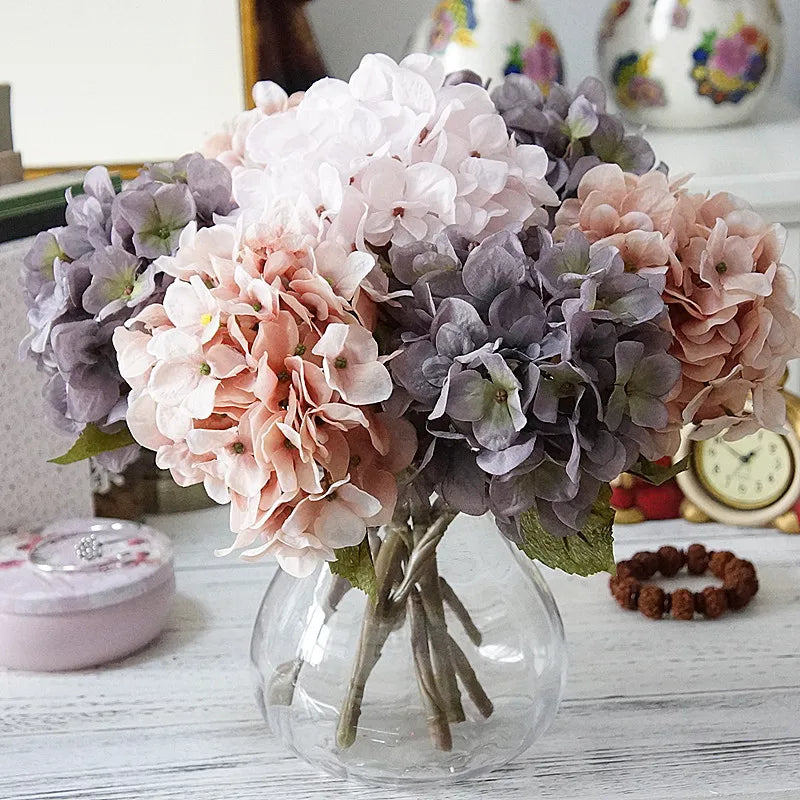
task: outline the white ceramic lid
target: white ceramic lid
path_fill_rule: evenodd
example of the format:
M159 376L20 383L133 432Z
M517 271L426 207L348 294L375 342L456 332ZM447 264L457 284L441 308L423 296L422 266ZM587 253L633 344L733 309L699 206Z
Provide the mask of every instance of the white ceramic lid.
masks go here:
M33 531L0 532L0 612L24 615L49 615L94 610L127 601L153 590L173 577L173 547L168 537L151 527L130 521L94 518L59 521Z

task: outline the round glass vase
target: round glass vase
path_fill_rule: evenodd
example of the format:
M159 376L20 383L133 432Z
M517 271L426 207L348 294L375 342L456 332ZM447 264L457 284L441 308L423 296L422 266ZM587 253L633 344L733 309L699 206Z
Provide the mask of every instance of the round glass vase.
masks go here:
M296 755L331 775L382 785L433 784L483 776L519 756L544 733L556 715L566 678L566 647L562 623L554 598L536 567L501 535L491 518L457 517L418 572L419 541L395 544L390 531L383 531L376 559L377 603L332 574L327 564L301 581L279 571L266 593L254 629L251 652L259 706L273 733Z
M564 83L564 67L561 49L538 0L443 0L435 4L431 13L421 21L408 46L408 53L422 52L435 55L441 59L449 73L468 68L494 84L502 81L505 76L513 73L526 75L538 83L545 95L554 82Z
M710 127L740 123L754 115L771 93L780 75L784 48L784 23L777 0L611 0L598 39L598 58L601 74L622 113L632 122L668 128Z

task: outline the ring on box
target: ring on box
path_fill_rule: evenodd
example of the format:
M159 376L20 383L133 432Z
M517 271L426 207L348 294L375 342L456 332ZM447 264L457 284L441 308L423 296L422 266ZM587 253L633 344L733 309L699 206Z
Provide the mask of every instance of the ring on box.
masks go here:
M31 564L44 572L81 572L105 570L111 568L124 566L136 560L136 556L127 549L108 554L107 547L117 544L126 543L130 540L125 536L118 536L107 538L97 533L71 532L59 535L47 537L37 544L30 552L28 557ZM75 561L66 561L62 555L52 552L53 546L73 539L77 539L69 552L74 553Z

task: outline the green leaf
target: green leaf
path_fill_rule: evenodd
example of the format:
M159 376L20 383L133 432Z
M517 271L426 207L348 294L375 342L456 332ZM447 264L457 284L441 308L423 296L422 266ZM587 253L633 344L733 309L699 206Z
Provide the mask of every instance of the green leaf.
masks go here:
M127 427L116 433L110 434L102 432L94 424L88 424L68 452L57 458L51 459L49 463L64 465L75 463L106 452L119 449L136 443Z
M675 478L680 473L686 470L689 465L689 456L670 466L663 466L642 458L628 472L654 486L660 486Z
M368 542L365 538L359 545L335 550L337 560L328 564L332 573L348 580L352 586L365 592L374 604L377 597L376 575Z
M589 519L578 536L563 538L553 536L543 528L535 511L531 510L522 515L521 524L524 541L520 548L531 560L537 560L550 567L572 574L587 576L600 572L615 572L615 564L612 535L614 512L610 505L611 488L605 485L600 491Z

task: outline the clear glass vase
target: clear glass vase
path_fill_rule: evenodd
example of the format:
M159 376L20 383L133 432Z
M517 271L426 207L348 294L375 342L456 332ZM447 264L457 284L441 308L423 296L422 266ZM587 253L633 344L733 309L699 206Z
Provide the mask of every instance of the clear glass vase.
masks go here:
M562 622L553 597L536 567L500 534L491 518L457 517L441 540L427 540L414 528L415 539L405 541L390 530L382 531L375 566L378 577L377 604L323 567L303 581L279 572L266 592L254 629L251 653L260 708L272 731L299 757L333 775L386 785L445 783L484 775L517 757L545 732L557 713L566 676L566 649Z

